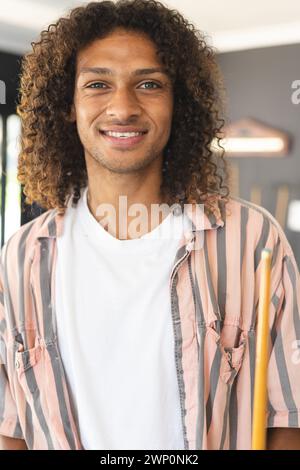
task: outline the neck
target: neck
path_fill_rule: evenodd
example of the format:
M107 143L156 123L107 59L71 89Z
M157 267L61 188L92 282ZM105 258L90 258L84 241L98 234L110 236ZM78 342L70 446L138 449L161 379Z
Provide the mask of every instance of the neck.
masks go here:
M96 172L92 165L87 166L88 176L88 182L87 203L90 211L96 219L110 234L119 239L131 239L140 237L152 230L163 221L170 211L166 204L163 211L155 211L155 207L165 202L160 189L162 178L161 165L161 161L157 161L149 168L135 173L127 174L114 173L104 168L98 164ZM153 217L153 209L155 213Z

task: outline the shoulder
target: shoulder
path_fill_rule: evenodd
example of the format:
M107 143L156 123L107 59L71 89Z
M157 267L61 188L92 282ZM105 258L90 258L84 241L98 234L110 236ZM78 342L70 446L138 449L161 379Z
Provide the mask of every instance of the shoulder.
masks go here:
M241 198L230 196L226 205L226 223L228 232L234 232L234 229L240 232L244 232L245 237L252 239L254 243L259 243L272 249L277 245L281 244L283 251L288 254L292 254L292 250L283 229L279 223L275 218L268 210L261 206L253 203Z
M15 267L14 260L17 264L17 266L26 261L31 255L39 236L50 231L51 224L55 224L56 209L50 209L34 219L23 225L6 241L1 250L1 262L3 268L11 262Z

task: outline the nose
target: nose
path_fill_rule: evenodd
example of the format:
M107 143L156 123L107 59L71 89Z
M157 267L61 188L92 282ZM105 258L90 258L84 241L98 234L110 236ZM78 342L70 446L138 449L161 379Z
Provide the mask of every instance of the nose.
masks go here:
M130 118L140 116L141 112L141 108L135 95L131 90L129 90L125 87L119 89L112 93L111 98L107 106L106 110L106 114L111 117L115 117L122 121L126 121Z

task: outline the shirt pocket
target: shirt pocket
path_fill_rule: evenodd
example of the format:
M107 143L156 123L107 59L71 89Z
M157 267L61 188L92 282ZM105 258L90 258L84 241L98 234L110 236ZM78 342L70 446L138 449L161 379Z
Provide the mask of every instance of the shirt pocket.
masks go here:
M220 344L221 351L222 355L220 371L220 377L222 381L228 384L232 384L238 373L242 365L243 360L245 351L246 341L247 340L243 340L238 347L225 348Z
M15 361L15 368L17 380L25 395L30 401L30 397L38 392L40 377L45 375L41 373L45 368L43 364L43 353L42 346L39 344L29 349L24 350L22 345L18 344L16 348L14 357Z
M228 385L232 385L242 365L245 353L247 340L247 336L246 332L242 331L240 335L238 345L232 347L227 345L225 346L222 342L221 336L213 327L209 326L207 328L209 333L213 336L215 341L217 350L219 350L220 356L220 373L219 373L221 381Z

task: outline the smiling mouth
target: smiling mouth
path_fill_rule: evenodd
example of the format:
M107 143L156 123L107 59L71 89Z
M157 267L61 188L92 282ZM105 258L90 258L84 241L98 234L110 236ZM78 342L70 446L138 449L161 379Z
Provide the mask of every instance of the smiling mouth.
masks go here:
M127 132L122 133L116 132L103 131L99 131L106 141L112 144L118 145L121 146L129 146L137 144L141 142L144 138L148 131L136 132Z
M112 137L121 138L126 138L135 137L147 133L147 131L129 132L122 132L110 131L106 131L100 130L101 133Z

